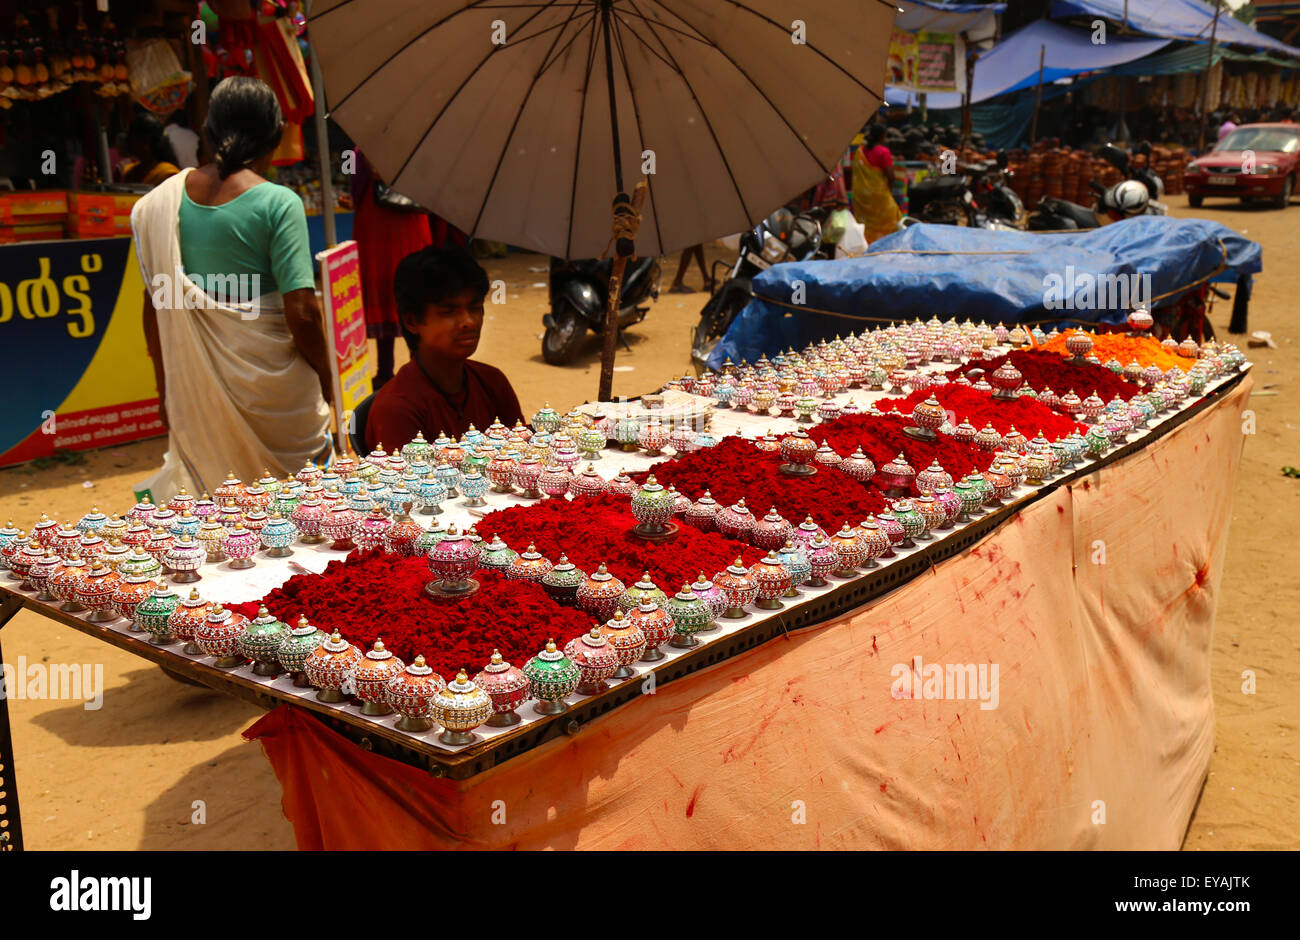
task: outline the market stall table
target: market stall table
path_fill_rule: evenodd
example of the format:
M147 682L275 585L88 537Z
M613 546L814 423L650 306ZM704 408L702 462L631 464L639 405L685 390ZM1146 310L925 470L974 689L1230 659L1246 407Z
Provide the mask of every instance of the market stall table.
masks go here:
M514 729L481 729L485 742L458 748L362 715L356 705L329 705L287 680L214 667L173 647L151 647L123 621L95 625L4 584L5 620L24 605L221 690L266 705L290 702L325 719L324 724L282 707L254 726L285 788L285 808L304 847L518 846L653 847L768 845L1176 846L1203 777L1212 732L1208 680L1208 639L1232 482L1240 450L1238 417L1251 383L1236 374L1214 383L1203 400L1168 417L1104 459L1035 488L1023 487L1014 503L854 579L811 590L780 612L750 611L742 621L725 621L699 650L672 651L662 664L637 664L634 677L553 717L532 716ZM897 690L915 655L925 663L996 666L993 710L972 696L933 700L900 707ZM212 597L230 602L255 599L287 575L288 563L265 558L252 572L204 571ZM1062 793L1082 801L1087 784L1111 804L1110 826L1086 828L1063 809ZM956 766L965 785L977 777L972 824L938 825L932 814L956 799ZM741 802L804 792L781 814L757 817ZM318 571L337 552L300 545L293 562ZM500 797L510 808L507 826L489 826L477 811ZM1150 681L1143 696L1111 684L1121 677ZM1220 471L1167 477L1182 462ZM1099 539L1106 547L1106 565L1084 565ZM1131 787L1126 797L1101 784L1109 776ZM624 826L644 811L656 820L649 828ZM1192 584L1169 595L1190 565ZM719 416L741 429L752 416ZM402 779L415 790L390 790L392 779ZM358 749L325 724L361 743ZM1061 818L1041 819L1051 805ZM1105 620L1119 606L1123 620Z

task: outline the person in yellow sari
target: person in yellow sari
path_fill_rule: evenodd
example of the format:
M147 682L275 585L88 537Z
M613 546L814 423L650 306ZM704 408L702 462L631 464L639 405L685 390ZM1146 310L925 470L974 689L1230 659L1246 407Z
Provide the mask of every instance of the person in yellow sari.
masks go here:
M170 143L165 135L163 125L155 116L141 111L132 122L127 138L127 147L130 157L121 167L121 182L140 183L155 186L179 172L178 160Z
M896 230L902 215L891 193L894 176L893 156L884 144L885 128L883 124L872 124L868 130L866 140L854 154L852 178L852 205L854 216L864 226L867 242L873 242Z

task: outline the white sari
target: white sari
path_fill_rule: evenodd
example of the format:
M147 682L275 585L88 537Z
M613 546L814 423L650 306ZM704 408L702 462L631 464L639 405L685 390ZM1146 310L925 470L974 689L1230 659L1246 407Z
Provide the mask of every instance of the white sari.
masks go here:
M321 396L317 374L297 350L284 317L283 299L278 292L268 293L248 303L212 297L187 277L182 266L178 227L187 169L169 178L136 203L131 218L138 257L147 291L167 304L155 307L165 371L165 403L170 426L169 447L162 470L137 487L151 489L155 503L168 499L183 485L194 493L211 492L230 471L243 481L256 480L266 470L279 477L293 473L324 450L330 410Z

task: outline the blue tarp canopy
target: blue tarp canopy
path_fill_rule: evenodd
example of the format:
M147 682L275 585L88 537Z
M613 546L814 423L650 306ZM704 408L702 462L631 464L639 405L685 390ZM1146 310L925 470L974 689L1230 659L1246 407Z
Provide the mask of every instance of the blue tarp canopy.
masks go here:
M1217 42L1277 52L1292 58L1300 58L1300 49L1258 31L1235 18L1226 7L1219 16L1217 29L1214 28L1215 13L1213 7L1199 0L1054 0L1051 9L1051 17L1095 16L1119 23L1127 22L1130 28L1152 36L1203 42L1209 42L1213 30Z
M1261 271L1261 246L1209 220L1140 216L1093 230L1065 233L1009 232L920 223L877 241L862 258L779 264L753 280L754 298L739 314L708 360L715 369L727 359L748 360L892 321L951 317L1009 323L1059 318L1082 322L1121 322L1136 302L1153 299L1155 308L1175 301L1180 292L1225 269L1245 277Z
M1167 46L1171 40L1116 36L1107 36L1105 44L1094 44L1089 30L1044 20L1038 20L1009 35L976 60L972 82L972 104L1017 90L1034 87L1037 83L1041 52L1044 60L1043 80L1045 84L1087 72L1106 69L1144 57ZM927 94L927 106L933 109L951 109L961 107L961 95L951 92ZM885 99L892 107L908 103L908 91L890 86L886 90Z

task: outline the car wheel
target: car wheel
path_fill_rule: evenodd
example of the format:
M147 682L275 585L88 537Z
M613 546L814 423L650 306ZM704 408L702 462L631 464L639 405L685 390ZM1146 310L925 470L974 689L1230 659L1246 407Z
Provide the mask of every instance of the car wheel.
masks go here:
M1200 195L1188 195L1188 203L1191 208L1199 208L1202 206L1204 197Z
M1289 205L1294 186L1294 176L1288 176L1284 181L1280 192L1273 201L1273 208L1285 209Z

